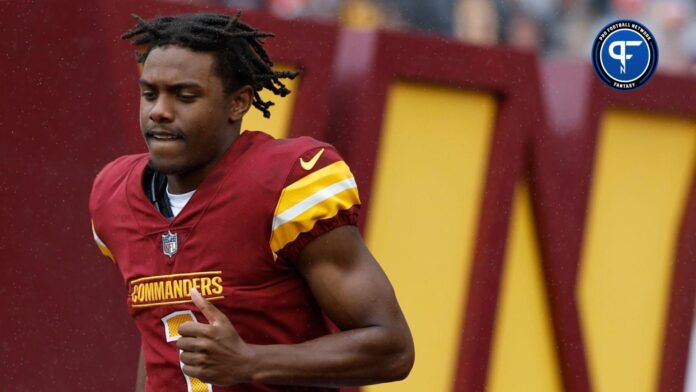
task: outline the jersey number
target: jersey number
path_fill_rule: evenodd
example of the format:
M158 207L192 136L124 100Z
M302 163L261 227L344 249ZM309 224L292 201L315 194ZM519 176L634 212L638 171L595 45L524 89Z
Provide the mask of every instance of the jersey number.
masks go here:
M183 323L188 321L195 322L197 321L192 311L187 310L185 311L179 311L171 313L161 319L164 324L166 341L169 342L176 342L181 336L179 333L179 326ZM184 374L187 384L187 392L212 392L212 385L204 382L196 378ZM183 369L183 363L180 362L180 365Z

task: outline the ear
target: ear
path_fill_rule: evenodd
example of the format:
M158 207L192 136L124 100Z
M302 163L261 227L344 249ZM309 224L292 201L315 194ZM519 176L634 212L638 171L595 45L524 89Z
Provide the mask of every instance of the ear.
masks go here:
M251 86L245 85L232 93L230 96L230 101L228 121L231 123L239 122L251 107L253 99L253 90Z

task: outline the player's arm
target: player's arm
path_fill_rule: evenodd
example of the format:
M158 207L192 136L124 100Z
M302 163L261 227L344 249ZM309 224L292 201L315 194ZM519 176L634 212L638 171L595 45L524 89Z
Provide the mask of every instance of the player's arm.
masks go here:
M334 386L345 385L363 385L404 379L410 371L414 360L414 349L411 334L388 279L365 245L355 226L343 226L327 233L312 241L302 252L296 264L310 286L317 301L328 316L343 332L296 345L256 346L256 366L251 377L257 382L285 384Z
M136 377L135 392L145 392L145 386L147 378L146 371L144 363L144 355L142 347L141 347L138 361Z
M210 325L188 323L181 326L179 331L183 337L177 343L183 351L181 357L185 372L204 381L222 385L244 382L291 385L336 386L362 385L399 380L408 376L414 360L414 350L412 338L389 281L364 244L355 226L343 226L324 234L313 241L302 250L296 264L306 279L321 307L343 332L292 345L250 345L243 342L227 318L211 304L194 292L194 300L208 319L212 320Z

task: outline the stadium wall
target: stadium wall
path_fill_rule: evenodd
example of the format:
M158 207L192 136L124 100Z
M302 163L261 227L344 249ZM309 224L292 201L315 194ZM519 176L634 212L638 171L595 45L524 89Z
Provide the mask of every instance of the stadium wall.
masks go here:
M295 93L277 104L271 121L252 113L244 128L266 130L277 136L310 135L336 144L357 177L363 202L361 228L368 243L392 281L416 339L416 365L406 381L364 388L368 391L683 391L696 289L696 79L659 75L637 92L614 92L597 82L587 64L539 61L534 54L503 48L479 48L424 35L343 30L334 25L308 21L284 21L249 12L244 19L278 35L268 42L271 54L283 68L305 70L291 87ZM52 1L34 7L3 0L1 53L7 58L0 65L5 81L0 100L0 122L3 126L0 215L5 223L0 298L6 341L1 345L3 390L130 390L134 382L139 340L124 303L125 287L112 263L100 259L91 239L86 204L92 178L104 164L119 155L143 151L137 124L137 74L131 47L117 37L131 25L130 12L146 17L162 14L225 9L152 1Z

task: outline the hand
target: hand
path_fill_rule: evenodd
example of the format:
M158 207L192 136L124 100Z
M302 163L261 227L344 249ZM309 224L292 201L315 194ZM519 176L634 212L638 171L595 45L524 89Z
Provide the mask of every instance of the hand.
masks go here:
M253 368L254 349L243 341L230 321L225 315L193 288L191 294L193 302L208 320L210 324L190 322L183 323L178 329L181 336L176 345L182 350L180 358L183 365L182 369L185 374L210 384L225 386L245 382L251 382L251 376Z

